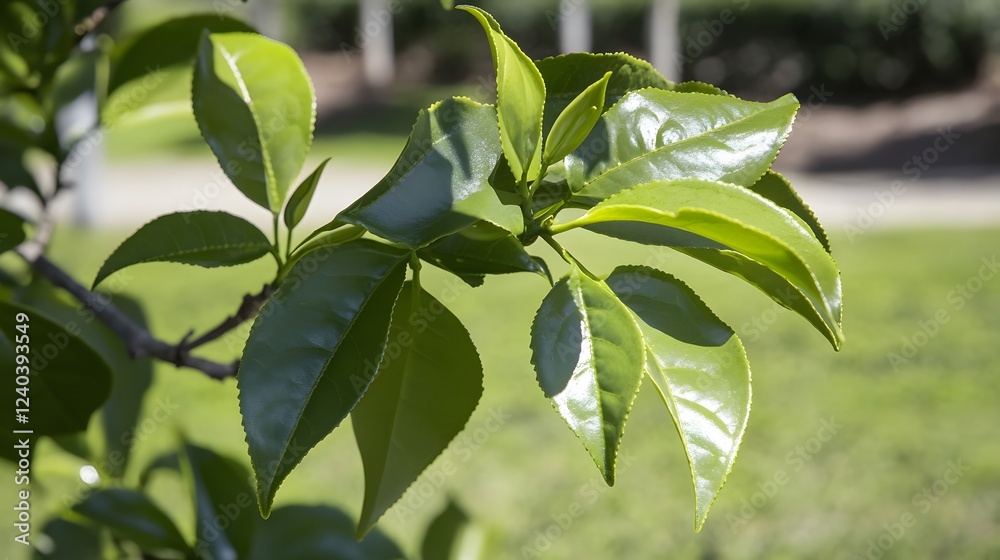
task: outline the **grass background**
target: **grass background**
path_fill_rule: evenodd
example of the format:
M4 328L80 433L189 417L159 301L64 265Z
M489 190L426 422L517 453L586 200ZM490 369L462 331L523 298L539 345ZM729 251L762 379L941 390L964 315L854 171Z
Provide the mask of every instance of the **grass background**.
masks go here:
M947 296L978 273L982 258L996 255L1000 231L915 231L869 232L851 242L834 234L833 245L845 279L845 350L838 354L802 320L740 282L679 255L581 233L567 239L567 247L602 274L618 263L651 263L685 278L744 339L754 373L754 407L740 456L700 535L692 533L693 497L685 459L667 411L650 383L644 384L629 421L622 452L630 459L615 487L607 490L587 453L542 396L529 363L528 325L548 285L535 275L493 277L475 291L430 268L426 284L465 322L483 357L486 373L485 397L462 435L379 525L413 553L429 520L452 495L494 535L490 558L549 558L701 558L705 559L864 558L872 538L890 546L883 558L1000 558L1000 368L995 357L1000 326L1000 276L990 281L960 310ZM167 340L179 339L189 328L204 329L235 309L243 293L254 291L273 274L273 263L208 270L155 263L133 268L127 292L143 299L155 333ZM174 445L178 433L248 464L234 382L215 383L196 373L158 365L155 383L145 402L147 414L167 400L178 407L165 423L155 423L136 449L128 478L133 484L142 466ZM357 516L363 491L361 465L350 428L344 424L310 453L278 492L276 507L295 503L333 504ZM84 488L76 474L84 463L46 442L35 459L36 532L67 496ZM55 239L54 256L86 281L93 276L105 256L127 235L65 231ZM153 479L152 494L191 533L189 499L179 481L167 474ZM887 357L942 308L950 318L910 361L895 372ZM928 506L913 497L946 475L950 461L969 469ZM239 339L219 342L207 350L219 359L238 354ZM898 539L883 534L907 512L916 520ZM837 433L825 443L816 439L824 419L835 422ZM485 430L493 413L507 418L495 434ZM767 498L761 491L774 479L786 482ZM533 247L559 270L556 257L544 247ZM554 523L576 513L565 532ZM12 549L11 559L27 558L20 549ZM10 544L12 527L4 525L4 540Z

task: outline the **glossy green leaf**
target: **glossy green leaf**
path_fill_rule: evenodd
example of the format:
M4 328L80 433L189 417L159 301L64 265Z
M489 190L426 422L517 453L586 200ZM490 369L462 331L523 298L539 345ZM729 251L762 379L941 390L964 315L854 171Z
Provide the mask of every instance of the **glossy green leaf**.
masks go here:
M245 23L222 14L200 14L174 18L130 36L115 45L111 53L111 73L108 87L109 93L130 82L143 79L153 73L163 71L173 67L189 65L193 62L198 51L203 34L206 30L212 33L245 32L254 31Z
M635 315L646 342L647 352L646 372L657 388L672 417L687 456L694 484L695 504L695 532L699 531L706 520L710 507L732 468L749 418L751 399L751 373L742 344L732 329L716 317L689 287L671 276L649 267L618 267L605 282Z
M16 408L30 408L27 424L15 424L13 408L7 424L8 428L0 437L3 448L8 454L16 437L10 429L33 429L34 437L67 434L85 430L92 415L107 398L111 390L112 376L107 364L96 351L78 336L79 325L57 323L34 309L8 301L0 301L0 314L8 319L0 322L0 359L10 367L9 374L4 377L4 391L14 399L17 377L25 374L25 370L15 370L15 357L16 347L24 344L26 333L29 347L28 380L30 405ZM27 333L17 330L15 319L18 313L28 314Z
M522 272L533 272L549 279L548 270L543 261L529 254L518 240L507 232L485 222L480 222L461 232L445 237L418 251L418 255L426 261L463 278L480 278L484 275L504 274Z
M752 191L794 214L807 224L815 236L823 245L826 250L830 253L830 247L827 235L812 211L795 191L788 180L782 175L770 169L758 182L748 188Z
M795 215L745 188L725 183L689 179L674 181L655 181L620 193L595 206L583 216L566 224L554 226L552 231L559 232L574 228L610 223L634 222L669 228L665 230L648 232L651 236L661 235L674 236L677 230L699 236L745 256L744 260L768 269L799 291L834 334L835 346L839 347L842 295L840 276L836 264L806 224ZM680 243L698 243L696 238ZM676 242L669 238L665 244L672 244Z
M397 546L376 528L359 543L354 538L354 523L345 513L327 506L309 506L299 505L278 508L260 527L256 535L249 560L402 560L406 557Z
M729 93L716 86L702 82L694 81L689 81L677 84L671 89L674 91L685 93L699 93L713 95L729 96Z
M26 240L25 225L25 220L19 215L4 209L0 208L0 254L4 253L15 248Z
M185 552L190 550L183 537L169 516L165 513L144 494L132 490L116 488L96 491L72 509L76 512L102 525L119 538L133 542L145 551L153 552L166 550Z
M641 334L629 311L603 282L591 278L574 266L569 275L557 282L541 304L531 328L532 361L542 390L583 443L610 486L615 478L615 464L627 417L638 391L643 373L645 351Z
M426 532L421 545L421 559L426 560L485 560L487 556L487 536L485 531L480 527L453 501L449 501L446 507L431 523Z
M586 89L608 72L612 72L606 91L603 112L615 104L627 93L648 88L670 89L674 86L647 62L624 53L595 54L591 53L570 53L536 61L536 65L543 77L546 89L546 104L544 114L544 133L548 134L558 115Z
M731 97L650 89L629 94L604 114L584 144L566 159L567 177L570 186L576 193L574 200L581 204L592 205L622 190L652 181L691 178L723 181L747 187L753 185L769 168L791 130L792 122L799 105L793 96L789 95L770 103L748 102Z
M537 177L541 168L542 136L542 122L546 96L544 80L531 59L524 54L515 42L505 35L496 20L488 13L477 7L464 5L457 8L471 14L480 22L487 36L490 45L497 77L497 88L499 127L503 152L515 177L522 181L531 181Z
M568 154L577 149L587 137L604 111L606 90L612 73L609 71L601 78L582 92L560 113L547 137L543 160L546 167L565 158Z
M463 429L477 406L483 391L483 368L476 348L460 320L426 291L421 291L418 299L414 298L412 284L406 283L395 308L389 334L389 344L374 380L352 414L352 422L365 473L365 497L358 529L359 536L366 533Z
M310 148L315 118L315 97L312 85L301 61L293 50L285 45L248 32L203 35L196 61L193 88L193 109L202 134L229 178L251 200L276 214L280 212L288 191L300 172Z
M39 545L42 539L34 538L36 546L31 560L103 560L101 537L99 532L96 528L61 518L55 518L45 524L41 532L44 536L44 545Z
M495 108L463 98L452 98L438 103L420 113L406 146L391 172L371 190L340 214L339 219L364 227L383 238L417 248L464 229L481 220L486 220L516 234L522 230L522 217L518 208L502 204L488 182L500 155Z
M322 260L300 262L263 307L251 329L238 373L239 401L251 459L257 479L257 493L262 514L268 515L277 488L306 452L338 426L354 408L370 384L385 351L393 306L403 283L410 253L368 240L359 240L331 249Z
M286 265L286 269L289 270L300 261L316 251L325 250L359 239L364 236L366 230L359 226L348 226L348 227L336 229L322 234L304 243L297 249L293 253Z
M287 227L291 229L298 225L304 217L314 195L317 186L324 170L331 158L326 158L317 168L314 172L307 177L297 188L290 197L284 212L284 221Z
M250 483L249 473L241 463L219 455L208 449L188 444L184 448L182 469L194 499L196 519L196 550L203 558L230 559L246 558L249 554L254 534L259 529L260 519L255 510L254 490Z
M101 267L94 282L95 287L116 271L136 264L154 262L172 262L199 266L208 268L230 266L252 262L271 252L272 247L266 236L252 224L241 218L224 212L214 211L194 211L175 213L159 217L141 228L118 247Z

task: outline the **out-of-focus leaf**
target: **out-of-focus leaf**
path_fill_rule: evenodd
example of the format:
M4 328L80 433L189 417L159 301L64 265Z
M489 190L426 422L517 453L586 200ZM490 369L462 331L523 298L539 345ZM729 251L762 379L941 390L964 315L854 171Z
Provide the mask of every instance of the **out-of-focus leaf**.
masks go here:
M260 519L255 510L254 490L250 483L250 477L243 465L231 459L223 457L208 449L188 444L184 448L182 467L194 498L196 518L196 551L204 558L235 560L248 557L254 534L259 529Z
M164 551L176 551L186 553L190 550L179 530L170 518L144 494L130 490L117 488L96 491L80 503L73 507L73 511L88 518L110 530L117 537L133 542L143 550L151 552Z
M360 543L354 539L354 521L341 511L325 506L290 506L277 509L259 528L256 533L249 560L402 560L406 557L397 546L377 529L369 533Z
M20 216L4 209L0 208L0 254L4 253L15 248L26 240L25 225L25 220Z
M41 535L32 538L35 545L32 560L103 560L102 545L99 531L95 528L61 518L55 518L45 524L41 531Z
M487 556L487 536L485 531L480 527L453 501L449 501L446 507L432 522L426 532L421 545L421 559L426 560L485 560Z

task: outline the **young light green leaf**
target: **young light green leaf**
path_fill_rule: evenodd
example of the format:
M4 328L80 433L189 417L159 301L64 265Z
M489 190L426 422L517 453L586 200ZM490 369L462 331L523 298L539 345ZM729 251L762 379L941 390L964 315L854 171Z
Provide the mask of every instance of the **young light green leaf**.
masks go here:
M299 262L262 309L251 329L237 379L240 405L250 456L257 479L258 500L263 516L269 513L277 488L307 452L344 420L365 393L385 352L392 310L404 280L405 272L411 253L369 240L359 240L332 248L322 260Z
M645 351L641 334L629 311L604 283L591 278L574 266L570 273L556 284L544 299L531 328L532 361L542 390L583 443L610 486L615 479L615 464L627 417L639 389L643 372Z
M565 160L569 185L576 192L573 201L581 205L590 206L622 190L655 180L694 178L723 181L746 187L753 185L769 168L791 130L792 122L799 105L793 96L789 95L770 103L747 102L731 97L650 89L629 94L604 114L586 141Z
M542 121L546 95L544 80L531 59L524 54L515 42L505 35L496 20L488 13L477 7L463 5L456 7L473 15L481 24L487 36L490 45L497 76L498 111L500 134L503 151L514 175L520 181L532 181L539 175L541 168L542 134Z
M112 375L104 359L73 331L32 308L9 301L0 301L0 313L9 319L0 322L0 359L11 368L2 385L7 394L15 395L15 388L30 384L31 413L24 429L31 429L35 437L68 434L86 430L92 414L104 403L111 391ZM17 339L25 334L16 328L15 317L23 313L29 318L23 322L28 327L30 340L45 341L60 350L53 355L31 354L29 363L15 362L15 345L24 344ZM14 451L15 436L7 429L0 437L4 458ZM14 423L13 412L8 426Z
M672 276L648 267L618 267L605 282L633 313L646 341L647 355L646 372L657 388L672 417L687 456L694 484L695 504L695 532L699 531L706 520L711 504L721 489L734 463L749 416L751 399L750 370L742 344L731 328L717 318L689 287Z
M595 206L583 216L568 223L554 226L551 231L558 233L572 228L632 222L665 227L644 233L654 238L658 235L669 236L664 244L673 245L677 230L705 238L717 244L714 248L730 249L779 276L801 293L834 334L835 346L839 348L842 298L840 275L833 260L805 223L795 215L745 188L725 183L688 179L673 181L655 181L620 193ZM689 238L678 245L689 246L693 244Z
M247 510L253 507L254 493L247 470L241 463L219 455L211 450L189 444L185 444L180 466L195 504L196 526L196 547L202 557L235 559L248 557L255 532L259 530L260 520L257 515ZM224 524L219 522L219 518L227 520Z
M320 179L325 168L331 158L326 158L317 168L314 172L303 181L292 194L285 209L283 217L286 225L289 229L296 227L302 220L310 204Z
M648 88L671 89L673 84L656 71L652 65L645 61L624 53L595 54L591 53L570 53L540 60L535 63L545 82L546 92L543 132L548 135L556 119L569 104L607 72L612 72L605 94L605 106L601 108L602 113L615 104L627 93Z
M677 84L671 89L674 91L684 93L701 93L711 95L729 96L729 93L716 86L707 83L696 81L689 81Z
M827 235L812 211L795 191L788 180L782 175L770 169L758 182L748 188L759 195L771 201L780 207L792 212L806 223L817 238L823 245L827 252L831 252Z
M496 111L492 106L482 105L465 98L452 98L438 103L420 113L408 142L392 171L371 190L339 215L340 220L365 227L373 233L390 241L404 244L415 249L468 227L481 220L485 220L516 234L521 232L523 225L521 213L516 207L503 205L489 183L489 178L500 156L500 147L496 130Z
M20 216L7 210L0 208L0 254L4 253L15 248L26 240L25 225L25 220Z
M98 490L73 508L75 512L88 518L107 528L118 538L133 542L146 552L169 551L190 552L190 548L169 516L165 513L144 494L131 490L120 488Z
M427 292L421 291L418 299L414 299L412 285L408 283L403 288L395 308L389 334L389 344L374 381L352 414L352 421L365 472L365 497L358 529L359 538L368 532L378 520L463 429L477 406L483 390L483 370L478 353L468 333L457 317Z
M268 254L273 249L266 236L252 224L241 218L224 212L212 211L193 211L176 213L162 216L145 225L119 246L105 262L99 271L93 285L96 286L114 272L136 264L154 262L171 262L194 265L208 268L230 266L252 262Z
M313 506L298 505L279 508L265 522L261 523L254 540L252 551L247 560L400 560L407 558L396 545L377 529L368 534L362 542L356 542L354 535L354 523L344 512L327 506Z
M505 231L486 222L480 222L461 232L445 237L418 251L418 255L426 261L463 278L480 278L484 275L503 274L522 272L533 272L549 279L548 269L542 260L529 254L519 240Z
M421 546L421 558L425 560L485 560L487 556L487 533L479 526L453 501L449 501L445 509L432 521L425 534Z
M602 114L605 103L605 94L612 72L609 71L601 78L582 92L562 111L554 123L546 141L543 159L545 167L561 160L579 147L593 128Z
M193 85L193 108L200 130L228 177L251 200L276 214L281 211L287 192L300 172L311 145L315 116L315 97L312 85L301 61L290 47L255 34L245 33L206 34L202 38L196 61Z

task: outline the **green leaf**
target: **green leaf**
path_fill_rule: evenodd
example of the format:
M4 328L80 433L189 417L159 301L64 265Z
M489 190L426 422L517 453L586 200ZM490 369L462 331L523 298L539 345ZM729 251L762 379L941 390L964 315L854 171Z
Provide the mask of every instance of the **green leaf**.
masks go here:
M26 240L25 225L25 220L20 216L7 210L0 208L0 254L10 251L18 246Z
M710 506L721 489L734 463L749 416L751 400L751 373L742 344L732 329L716 317L689 287L671 276L650 267L618 267L605 282L633 313L646 341L647 353L646 372L657 388L672 417L687 456L694 484L695 504L695 531L699 532L707 517Z
M788 180L779 173L769 170L758 182L748 188L752 191L794 214L807 224L815 236L822 244L828 253L831 252L827 235L812 211L795 191Z
M418 255L426 261L463 278L480 278L484 275L504 274L522 272L533 272L549 279L548 270L543 261L529 254L519 240L503 230L485 222L480 222L461 232L445 237L418 251Z
M609 71L601 78L582 92L562 111L554 123L545 143L544 163L546 167L561 160L579 147L589 134L604 111L606 89L612 73Z
M196 549L202 557L215 558L245 558L249 555L254 535L259 527L259 518L254 511L248 511L255 506L254 491L250 483L249 473L241 463L219 455L211 450L188 444L184 448L182 468L195 502L196 522ZM226 523L220 523L219 519L224 519Z
M83 501L74 507L74 511L106 527L117 537L133 542L143 550L153 552L169 550L186 552L190 550L183 537L171 519L161 509L142 493L126 489L106 489L96 491Z
M293 228L299 224L303 218L310 204L323 172L331 158L326 158L317 168L314 172L303 181L293 193L290 198L284 212L284 220L286 225L289 229Z
M454 501L450 501L446 507L431 523L426 532L421 545L421 559L426 560L484 560L487 556L486 542L487 536Z
M368 240L359 240L330 249L323 260L300 262L263 307L251 329L238 374L239 400L251 460L257 479L257 492L262 515L268 515L277 488L308 451L340 424L354 408L370 384L385 351L393 306L402 286L410 253Z
M729 93L713 85L702 82L694 81L689 81L677 84L671 89L674 91L684 93L699 93L713 95L730 96Z
M354 522L341 511L325 506L309 506L300 505L279 508L259 527L249 560L401 560L406 557L397 546L378 530L374 530L360 543L354 539Z
M188 66L194 61L204 31L215 33L240 32L250 32L254 30L243 22L221 14L200 14L169 19L163 23L127 37L116 45L111 52L112 67L108 89L109 93L132 81L140 80L153 73L180 66Z
M26 146L37 145L45 129L45 114L34 97L26 93L12 93L0 98L0 142L11 143L11 147L18 146L23 150Z
M729 249L744 256L741 262L718 266L739 275L746 266L765 267L804 296L798 305L809 305L833 334L834 345L839 348L841 342L842 290L839 272L833 260L805 223L795 215L745 188L725 183L689 179L674 181L656 181L624 191L595 206L583 216L566 224L553 226L552 231L558 233L572 228L610 223L635 222L668 228L645 232L655 239L657 235L665 236L664 245L697 245L697 237L676 241L677 230L707 239L717 244L714 249ZM794 294L775 296L770 290L776 286L766 280L752 283L766 290L771 296L794 300Z
M519 208L503 205L488 181L499 158L500 150L496 129L496 111L492 106L482 105L464 98L452 98L438 103L420 113L406 146L391 172L372 189L340 214L340 220L362 226L385 239L417 248L464 229L484 219L518 235L523 226Z
M6 141L0 141L0 181L9 189L20 187L27 188L41 198L41 190L34 176L26 164L26 149L24 145L11 143Z
M43 553L38 547L34 549L32 560L103 560L101 537L99 531L92 527L74 522L61 518L55 518L45 524L41 532L47 537L49 544Z
M389 344L374 380L352 414L352 421L365 472L365 497L358 529L358 536L365 534L463 429L477 406L483 391L483 368L476 348L461 321L425 290L420 292L419 299L414 299L412 284L406 283L395 306L389 334Z
M642 377L645 353L641 334L628 310L603 282L592 279L575 266L570 273L556 284L544 299L531 327L532 360L542 390L583 443L610 486L615 478L615 464L627 417L638 391Z
M606 91L603 112L619 101L626 93L648 88L670 89L674 86L647 62L624 53L603 54L583 53L570 53L540 60L535 63L545 82L546 94L543 132L548 135L557 117L568 105L584 91L608 72L612 72Z
M490 45L497 77L497 87L499 127L503 152L515 177L522 182L534 180L541 170L542 133L542 123L546 94L544 80L531 59L524 54L515 42L505 35L496 20L488 13L477 7L464 5L456 7L473 15L481 24L487 36Z
M230 266L252 262L271 252L272 247L266 236L252 224L243 219L224 212L212 211L193 211L176 213L162 216L145 225L119 246L105 262L99 271L93 285L97 285L116 271L136 264L154 262L172 262L199 266L208 268Z
M315 118L315 97L312 85L301 61L291 47L254 34L244 33L206 34L202 38L196 61L193 88L193 109L202 134L229 178L251 200L276 214L280 212L288 191L300 172L310 148Z
M769 169L790 131L799 104L791 94L771 103L749 102L730 97L650 89L629 94L603 116L585 142L565 160L569 185L577 193L573 201L590 206L622 190L655 180L694 178L723 181L746 187L753 185Z
M349 227L337 229L318 236L304 243L297 249L293 253L289 260L285 265L285 269L290 271L294 265L311 254L319 250L332 248L361 238L366 233L365 229L359 226L349 226ZM278 280L284 280L283 276Z
M11 450L15 439L10 429L33 429L33 437L67 434L85 430L91 416L107 398L111 390L112 378L108 366L98 353L78 337L79 325L58 323L30 308L7 301L0 301L0 314L8 319L0 322L0 358L11 368L4 378L5 392L14 397L17 377L24 374L23 370L15 370L15 346L22 345L26 334L31 346L28 381L30 404L27 425L15 424L13 410L7 424L9 428L0 439L4 450ZM19 313L28 314L27 334L16 328L15 318Z

